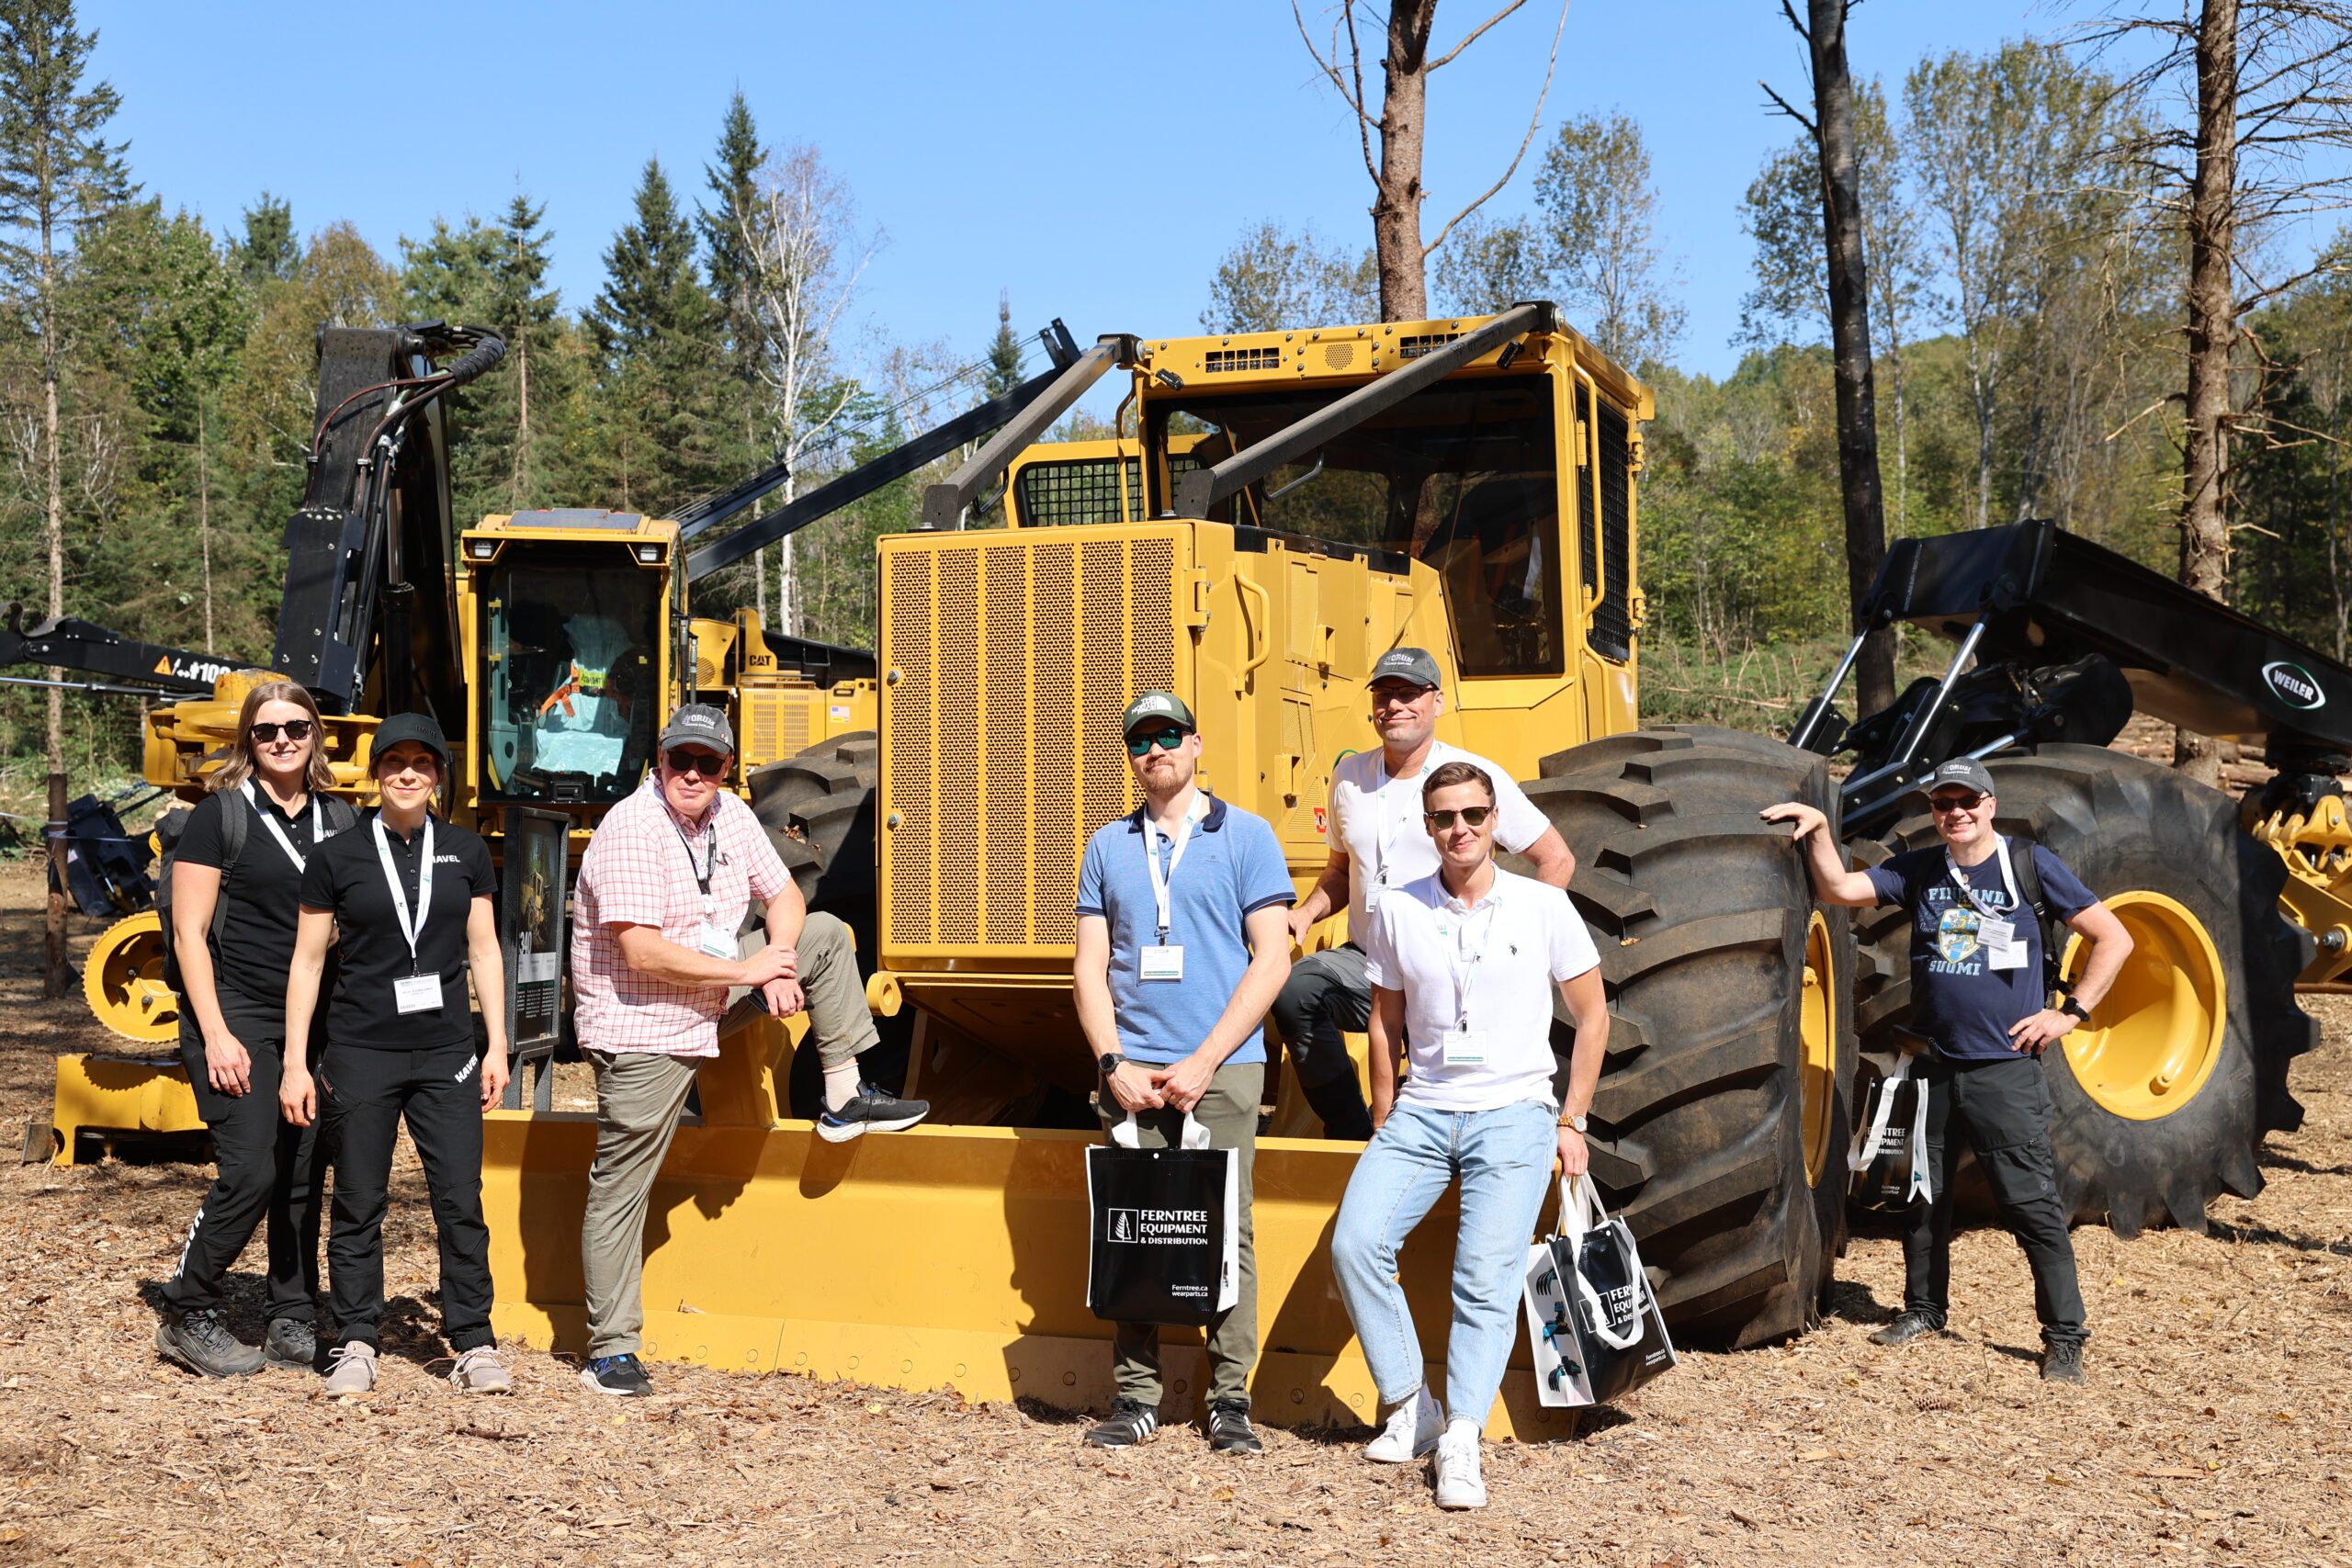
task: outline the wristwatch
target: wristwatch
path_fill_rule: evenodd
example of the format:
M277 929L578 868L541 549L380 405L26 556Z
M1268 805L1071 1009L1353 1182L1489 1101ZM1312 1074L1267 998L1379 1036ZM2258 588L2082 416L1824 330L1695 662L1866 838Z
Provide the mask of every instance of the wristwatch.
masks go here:
M2091 1013L2075 998L2070 994L2065 996L2060 1004L2059 1010L2071 1015L2079 1021L2089 1022Z
M1098 1066L1102 1075L1107 1077L1115 1072L1126 1060L1122 1055L1116 1052L1103 1054L1098 1060Z
M1577 1114L1566 1117L1560 1124L1573 1129L1581 1134L1587 1131L1589 1119L1586 1115Z

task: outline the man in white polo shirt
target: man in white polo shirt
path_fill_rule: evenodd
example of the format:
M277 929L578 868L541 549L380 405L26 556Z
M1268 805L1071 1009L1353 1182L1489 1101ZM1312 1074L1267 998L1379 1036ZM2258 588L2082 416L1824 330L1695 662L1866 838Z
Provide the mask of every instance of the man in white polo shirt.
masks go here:
M1436 1449L1436 1504L1449 1509L1484 1506L1478 1443L1515 1337L1521 1272L1555 1160L1571 1176L1589 1169L1584 1127L1604 1057L1610 1022L1596 950L1565 891L1501 871L1491 858L1498 808L1497 782L1476 765L1455 760L1433 768L1422 784L1426 834L1443 861L1440 873L1388 890L1367 930L1374 1136L1351 1176L1331 1243L1337 1281L1378 1388L1381 1429L1365 1451L1374 1461L1405 1463ZM1397 1274L1397 1251L1457 1178L1461 1185L1442 1412L1423 1383L1424 1358ZM1552 994L1555 985L1575 1025L1565 1107L1553 1100ZM1397 1086L1398 1044L1409 1034L1410 1078Z
M1288 917L1294 944L1344 901L1349 912L1349 942L1296 962L1272 1011L1306 1098L1332 1138L1365 1139L1373 1127L1341 1034L1363 1032L1372 1002L1363 943L1383 893L1435 873L1440 858L1421 826L1421 784L1428 771L1446 761L1470 761L1494 782L1499 816L1494 837L1504 848L1525 856L1537 881L1565 889L1573 874L1576 860L1556 829L1495 762L1435 739L1435 726L1446 707L1437 661L1426 649L1401 646L1380 657L1371 672L1371 719L1383 745L1345 757L1333 770L1328 824L1329 861L1316 886Z

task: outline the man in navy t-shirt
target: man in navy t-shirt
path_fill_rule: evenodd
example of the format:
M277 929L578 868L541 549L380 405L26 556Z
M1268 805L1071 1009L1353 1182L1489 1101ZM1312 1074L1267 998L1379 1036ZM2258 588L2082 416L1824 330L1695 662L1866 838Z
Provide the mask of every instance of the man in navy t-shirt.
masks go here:
M1947 1320L1955 1118L1974 1149L2002 1214L2030 1260L2045 1349L2041 1371L2048 1380L2080 1383L2086 1329L2065 1212L2059 1200L2049 1132L2051 1102L2040 1056L2103 1000L2133 944L2122 926L2052 851L1996 833L1994 778L1980 761L1963 758L1939 764L1925 786L1940 845L1900 854L1867 871L1849 871L1820 810L1792 802L1765 809L1766 820L1791 821L1807 853L1815 894L1826 904L1901 906L1912 916L1912 1031L1932 1044L1920 1077L1927 1086L1929 1200L1914 1203L1905 1225L1906 1296L1903 1313L1872 1338L1894 1346L1942 1329ZM2086 942L2082 976L2054 1007L2045 987L2042 931L2020 892L2018 861L2029 854L2045 904Z

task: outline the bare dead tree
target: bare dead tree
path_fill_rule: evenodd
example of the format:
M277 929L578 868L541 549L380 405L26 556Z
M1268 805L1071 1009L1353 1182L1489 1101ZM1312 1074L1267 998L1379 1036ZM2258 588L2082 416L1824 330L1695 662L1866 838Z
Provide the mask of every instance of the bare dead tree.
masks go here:
M2152 190L2156 213L2185 241L2188 270L2184 297L2185 379L2182 394L2179 581L2216 600L2226 597L2230 574L2232 444L2262 432L2269 377L2239 375L2248 337L2243 319L2266 302L2322 272L2343 270L2343 258L2327 254L2302 267L2280 265L2264 243L2286 225L2352 203L2352 176L2311 167L2311 153L2352 151L2352 6L2345 0L2191 0L2165 15L2114 11L2077 29L2074 42L2094 54L2144 60L2123 77L2124 90L2144 92L2153 109L2169 100L2176 112L2118 151ZM2174 765L2207 784L2220 784L2220 748L2206 737L2177 730Z
M1885 553L1883 498L1877 444L1874 377L1870 333L1870 293L1860 200L1853 91L1846 48L1845 24L1855 0L1808 0L1807 17L1801 19L1790 0L1780 0L1783 16L1809 48L1814 112L1808 117L1764 84L1775 105L1811 134L1819 154L1837 409L1838 440L1850 604L1858 632L1860 605L1877 576ZM1883 628L1869 633L1856 664L1858 712L1868 714L1890 707L1894 701L1894 636Z
M1319 48L1308 31L1297 0L1292 0L1295 22L1310 56L1354 115L1363 164L1374 188L1372 214L1382 320L1418 320L1427 318L1426 263L1456 225L1503 187L1514 175L1533 139L1555 67L1568 5L1564 0L1553 37L1546 71L1526 132L1503 174L1442 225L1434 240L1423 243L1421 217L1428 79L1434 72L1456 60L1476 40L1527 3L1511 0L1434 59L1429 51L1438 0L1390 0L1385 21L1371 0L1342 0L1328 13L1333 18L1328 44ZM1375 33L1382 50L1375 62L1383 77L1379 113L1372 113L1364 86L1363 38Z
M759 337L754 366L764 390L776 451L792 470L782 495L787 502L797 491L802 458L825 441L859 390L854 379L839 375L833 351L834 335L881 239L857 231L849 187L827 168L816 149L805 146L769 153L755 174L750 208L739 220L739 241L749 269L743 284ZM792 538L778 542L778 626L791 636L803 634Z

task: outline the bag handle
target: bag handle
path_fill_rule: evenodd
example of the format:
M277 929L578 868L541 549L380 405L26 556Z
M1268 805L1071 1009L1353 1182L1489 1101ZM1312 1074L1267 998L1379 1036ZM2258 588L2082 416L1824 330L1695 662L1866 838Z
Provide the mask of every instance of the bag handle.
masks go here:
M1606 1227L1610 1218L1589 1175L1572 1178L1563 1174L1559 1183L1562 1235L1568 1237L1574 1249L1581 1255L1583 1237ZM1611 1348L1622 1350L1634 1348L1643 1338L1648 1293L1646 1274L1637 1277L1640 1299L1626 1328L1622 1334L1610 1326L1606 1304L1580 1269L1573 1270L1577 1291L1589 1308L1589 1318L1595 1335Z
M1865 1135L1849 1156L1849 1171L1862 1171L1874 1161L1883 1147L1890 1126L1896 1085L1910 1077L1913 1056L1906 1053L1898 1056L1894 1069L1881 1079L1872 1121Z
M1210 1133L1190 1110L1184 1115L1178 1147L1188 1150L1204 1150L1210 1147ZM1136 1113L1130 1111L1122 1122L1114 1124L1111 1131L1112 1142L1118 1146L1131 1150L1140 1148L1140 1129Z

